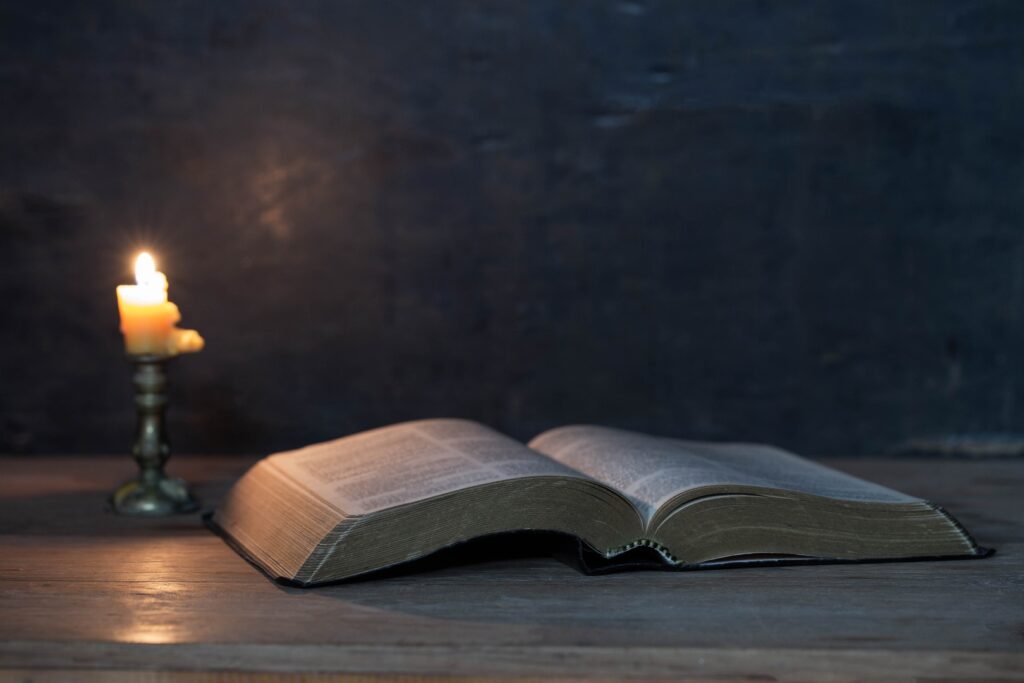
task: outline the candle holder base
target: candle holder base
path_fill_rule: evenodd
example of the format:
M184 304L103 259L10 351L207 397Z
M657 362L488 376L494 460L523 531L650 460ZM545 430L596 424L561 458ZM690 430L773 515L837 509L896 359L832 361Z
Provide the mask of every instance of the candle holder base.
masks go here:
M114 512L121 515L154 517L194 512L199 509L199 503L193 496L184 480L165 476L164 467L170 455L170 447L166 433L165 412L167 401L167 387L166 366L171 357L160 355L130 355L129 359L133 366L133 382L135 389L135 402L138 418L136 438L132 453L139 467L139 473L136 478L123 484L115 491L110 500Z
M191 513L199 509L198 500L194 497L185 481L179 478L162 477L153 481L147 481L141 478L126 482L117 489L111 498L111 505L117 514L132 516L162 516Z

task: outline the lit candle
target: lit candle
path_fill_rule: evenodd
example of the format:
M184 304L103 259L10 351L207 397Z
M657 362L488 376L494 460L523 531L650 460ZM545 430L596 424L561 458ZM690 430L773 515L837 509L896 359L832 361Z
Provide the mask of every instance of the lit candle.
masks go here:
M180 313L177 306L168 300L167 292L168 282L163 273L157 271L153 257L143 251L135 261L136 285L121 285L116 288L121 324L121 330L124 336L126 352L135 355L149 355L170 356L202 350L204 341L197 331L176 328L176 323L180 321Z

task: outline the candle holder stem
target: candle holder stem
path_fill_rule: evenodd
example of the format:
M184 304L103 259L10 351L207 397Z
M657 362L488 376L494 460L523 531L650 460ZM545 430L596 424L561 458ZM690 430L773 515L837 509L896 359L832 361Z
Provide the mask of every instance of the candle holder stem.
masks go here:
M137 431L132 453L141 470L138 477L120 486L114 493L111 500L114 511L119 514L138 516L162 516L196 511L199 506L183 479L166 477L164 466L171 453L166 428L165 413L167 402L167 381L166 366L170 357L155 355L129 355L134 368L133 377L137 415Z

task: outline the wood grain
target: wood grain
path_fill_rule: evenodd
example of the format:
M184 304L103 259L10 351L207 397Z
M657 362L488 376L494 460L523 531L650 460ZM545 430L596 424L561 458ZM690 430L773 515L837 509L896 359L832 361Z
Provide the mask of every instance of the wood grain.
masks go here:
M292 681L291 676L336 674L350 681L378 675L433 677L450 675L491 680L513 677L549 677L743 679L762 676L783 680L933 679L1020 680L1024 677L1024 510L1017 493L1024 488L1024 462L829 460L828 464L929 499L952 510L983 544L998 547L997 555L987 560L746 569L684 573L649 572L590 577L543 555L511 558L488 552L374 580L303 590L272 584L201 526L198 516L159 520L120 519L104 511L104 497L131 469L128 457L0 458L0 668L10 680L129 680L145 672L147 680L238 680L241 673ZM175 459L177 471L193 480L206 501L213 503L252 460L195 456Z

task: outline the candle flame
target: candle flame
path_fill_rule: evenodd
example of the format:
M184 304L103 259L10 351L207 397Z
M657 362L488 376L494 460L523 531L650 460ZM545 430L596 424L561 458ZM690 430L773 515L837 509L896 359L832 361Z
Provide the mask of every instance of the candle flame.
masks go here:
M135 268L136 281L138 285L147 286L157 285L156 268L155 262L152 256L147 252L142 252L136 257Z

